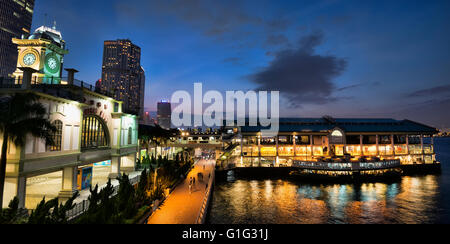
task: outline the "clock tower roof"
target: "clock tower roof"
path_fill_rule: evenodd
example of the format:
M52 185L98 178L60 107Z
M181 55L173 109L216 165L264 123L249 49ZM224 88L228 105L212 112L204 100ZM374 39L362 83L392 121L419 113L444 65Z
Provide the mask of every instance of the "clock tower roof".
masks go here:
M56 29L44 26L38 27L35 31L28 39L32 40L35 39L45 39L50 41L54 44L63 49L64 49L65 43L63 39L62 38L61 32L56 30Z

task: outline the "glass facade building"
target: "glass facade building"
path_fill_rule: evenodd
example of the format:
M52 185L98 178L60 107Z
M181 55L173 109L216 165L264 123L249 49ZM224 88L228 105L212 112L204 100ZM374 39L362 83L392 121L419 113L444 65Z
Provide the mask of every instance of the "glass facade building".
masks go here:
M171 106L170 102L166 101L162 101L157 103L157 121L158 125L165 129L170 129L171 127Z
M140 66L141 48L134 44L129 40L111 40L104 42L103 56L102 75L101 82L98 83L99 92L106 94L112 94L113 98L120 101L123 101L123 110L125 112L142 116L143 111L145 84L145 70Z
M12 74L16 69L17 60L18 54L17 49L17 45L11 42L12 38L21 38L22 35L29 36L31 27L34 5L35 0L0 0L0 77L6 77Z

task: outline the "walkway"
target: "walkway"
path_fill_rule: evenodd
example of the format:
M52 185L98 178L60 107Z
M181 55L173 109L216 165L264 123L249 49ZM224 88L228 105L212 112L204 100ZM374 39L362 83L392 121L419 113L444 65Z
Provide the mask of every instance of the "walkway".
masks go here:
M208 176L215 168L214 160L199 160L183 182L179 184L164 202L152 215L148 220L148 224L194 224L196 221L206 192L206 183L209 181ZM189 192L189 178L195 176L196 180L191 195ZM198 180L197 173L202 172L204 176L204 181ZM205 166L205 170L203 169L203 165Z

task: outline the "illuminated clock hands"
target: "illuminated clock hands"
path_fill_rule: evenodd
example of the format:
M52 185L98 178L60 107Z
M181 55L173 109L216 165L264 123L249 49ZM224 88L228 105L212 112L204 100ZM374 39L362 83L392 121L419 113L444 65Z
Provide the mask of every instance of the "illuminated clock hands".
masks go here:
M55 69L57 65L57 61L53 58L50 58L48 61L48 65L51 69Z
M29 53L25 55L23 59L24 64L26 65L30 65L34 64L35 60L36 60L36 56L34 54L30 53Z

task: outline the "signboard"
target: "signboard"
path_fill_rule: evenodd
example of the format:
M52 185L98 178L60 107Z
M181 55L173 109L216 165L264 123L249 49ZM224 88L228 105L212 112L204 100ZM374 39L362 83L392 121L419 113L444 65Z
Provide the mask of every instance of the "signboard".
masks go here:
M82 168L78 169L78 184L77 186L78 190L82 190L87 189L92 185L92 167L84 167L86 168Z
M106 160L108 161L105 161L94 163L94 166L111 166L111 160Z

